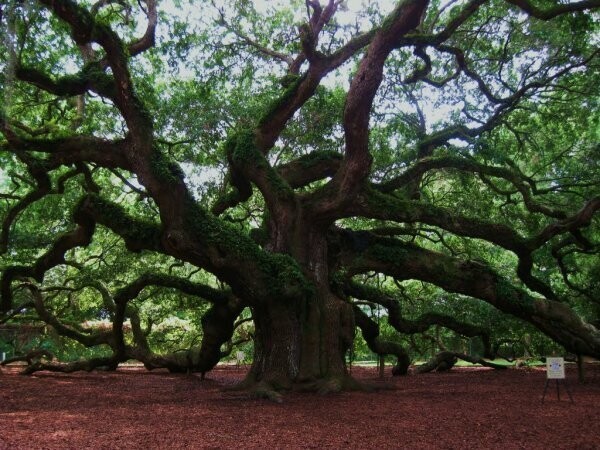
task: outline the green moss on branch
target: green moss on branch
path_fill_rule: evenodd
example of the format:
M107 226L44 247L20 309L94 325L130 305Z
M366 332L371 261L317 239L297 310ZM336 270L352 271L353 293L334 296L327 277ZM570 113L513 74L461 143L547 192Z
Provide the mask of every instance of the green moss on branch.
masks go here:
M266 180L269 189L273 195L281 199L290 199L294 196L293 191L289 184L278 174L276 170L269 165L265 157L255 143L255 135L253 130L247 128L239 131L231 135L225 144L225 148L230 162L237 168L262 171L266 174Z
M287 86L279 97L275 99L266 107L265 111L259 121L257 126L261 127L264 126L270 122L286 105L290 103L292 99L297 92L301 84L304 80L304 76L293 77L288 75L285 83Z
M144 249L156 249L161 247L161 239L162 231L159 225L151 222L133 217L126 213L124 208L116 204L106 200L95 194L90 194L81 201L76 207L76 214L81 215L82 209L92 216L95 221L107 227L124 239L126 247L131 251L138 252Z
M155 147L152 151L150 162L152 173L162 182L169 184L181 182L185 176L182 170L177 163L171 161L161 153L159 149Z
M531 314L534 314L535 303L533 297L523 290L517 287L516 287L506 280L502 278L497 278L495 285L495 295L499 298L505 301L508 300L513 305L521 311Z
M252 238L232 225L215 217L201 208L190 198L187 202L185 221L185 226L213 252L228 261L232 266L237 265L238 267L247 266L249 270L258 269L258 276L262 280L257 280L256 286L260 286L267 290L262 295L283 296L304 296L312 293L312 286L305 279L301 269L295 260L288 255L267 253L254 242Z

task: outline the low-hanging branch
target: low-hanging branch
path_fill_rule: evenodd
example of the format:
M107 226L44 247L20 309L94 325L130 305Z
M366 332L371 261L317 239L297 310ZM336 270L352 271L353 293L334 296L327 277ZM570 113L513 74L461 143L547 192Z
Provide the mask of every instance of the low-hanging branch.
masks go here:
M408 320L402 317L401 305L399 301L386 294L380 290L366 285L353 282L345 284L343 288L346 295L359 299L364 300L383 306L388 312L388 321L399 333L406 334L410 334L423 333L433 326L440 325L461 335L467 337L481 337L484 347L484 353L487 358L491 357L492 353L490 338L490 331L481 327L462 322L448 315L432 312L426 313L413 320Z
M112 348L113 354L110 358L95 358L75 364L53 361L47 362L39 360L29 361L28 365L23 373L30 374L42 370L68 372L82 370L91 370L103 366L114 370L119 363L129 359L138 359L149 369L166 368L173 372L197 371L204 373L212 369L222 357L221 347L232 339L234 328L234 322L243 308L241 302L229 293L222 293L211 287L191 282L185 279L159 274L146 274L119 291L113 297L105 286L92 282L88 284L100 290L107 308L114 312L112 329L99 331L94 333L84 333L64 324L45 307L42 291L32 283L21 284L30 291L34 300L33 304L40 319L55 329L57 333L90 347L106 344ZM141 327L141 322L137 309L127 305L128 300L135 298L143 288L151 285L155 285L177 289L190 295L199 295L215 302L204 315L202 319L203 338L200 346L191 348L184 352L176 352L165 355L157 355L150 348L146 339L146 334ZM123 327L125 318L129 318L133 337L133 345L126 344L124 340Z
M30 292L33 298L35 309L40 319L52 327L61 335L73 339L87 347L91 347L103 344L111 345L111 331L102 331L94 333L83 333L75 329L64 324L45 307L43 295L38 287L32 283L24 283L22 286L26 287Z
M480 262L463 260L394 239L372 237L362 241L360 247L356 247L355 242L348 240L340 242L342 249L340 255L342 266L350 276L374 271L388 275L400 280L413 279L431 283L447 291L463 294L485 301L500 310L530 323L571 351L589 355L600 354L600 331L588 325L566 305L560 302L535 297Z
M486 240L512 252L519 257L518 274L528 287L552 299L556 298L549 286L534 277L531 273L533 265L532 253L557 235L568 233L575 233L589 226L594 215L600 208L600 198L594 198L586 203L579 211L547 226L538 233L526 238L520 235L512 228L506 225L463 216L446 209L427 203L385 194L372 190L365 190L359 201L348 207L348 215L358 215L375 219L390 220L407 223L423 223L436 226L461 236Z
M30 166L29 168L31 174L35 180L37 185L36 189L31 191L24 196L10 208L6 214L2 223L2 228L0 234L0 255L4 254L8 250L9 244L9 236L11 227L19 214L37 201L49 194L51 190L51 181L46 172L40 170L36 170Z
M410 364L410 359L407 352L398 342L381 339L380 334L379 325L375 322L357 306L353 304L353 309L357 326L361 329L363 337L367 343L371 351L379 355L393 355L397 357L397 361L396 365L393 369L394 375L407 375Z
M124 303L138 296L143 289L150 286L157 286L175 289L189 295L197 296L210 302L224 304L231 301L235 301L231 292L219 290L204 284L192 282L185 278L158 273L145 273L118 291L115 295L115 302L120 303Z
M507 369L507 366L502 364L497 364L482 358L457 352L442 351L437 354L431 359L425 363L415 368L415 372L420 374L435 371L441 372L451 370L459 359L466 361L473 364L478 364L487 367L499 370L503 370Z
M243 308L243 303L229 292L222 292L208 286L173 276L148 272L118 291L113 298L117 306L114 331L120 330L125 317L131 317L134 345L126 345L120 332L116 333L116 337L119 341L119 346L122 354L140 361L149 369L166 368L173 372L201 372L203 376L217 364L222 357L221 347L231 340L235 328L234 323ZM138 296L142 289L152 285L173 288L190 295L201 297L213 303L201 320L202 332L202 341L199 347L192 347L184 351L179 351L165 355L157 355L150 348L146 339L146 334L141 328L141 321L137 311L129 306L128 302Z
M10 266L4 269L0 281L0 312L7 312L11 310L13 303L12 282L20 278L30 277L39 282L43 280L45 273L50 269L65 262L65 253L74 248L89 245L95 228L95 224L83 217L80 217L79 223L75 229L61 236L54 242L49 250L37 259L33 265L29 266Z
M39 371L49 371L67 373L71 373L81 371L86 371L88 372L99 369L105 369L113 370L117 367L120 361L113 356L107 356L69 362L35 360L31 364L26 366L21 373L25 375L30 375Z

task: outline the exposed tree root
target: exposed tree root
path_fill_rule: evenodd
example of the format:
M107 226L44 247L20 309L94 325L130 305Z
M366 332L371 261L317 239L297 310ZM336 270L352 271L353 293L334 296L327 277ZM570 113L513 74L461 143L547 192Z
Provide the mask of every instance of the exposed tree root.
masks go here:
M420 374L435 371L441 372L451 370L459 359L475 364L479 364L485 367L488 367L496 369L506 369L506 366L493 363L478 357L455 352L443 351L424 364L416 368L415 372Z
M257 398L262 398L278 403L283 403L283 397L281 393L274 389L269 383L263 382L258 382L249 391L252 397Z
M12 357L5 360L0 363L0 366L4 366L16 362L25 362L28 364L20 374L26 375L31 374L39 370L46 370L41 367L54 364L55 357L53 353L45 349L35 349L30 351L26 354Z
M321 395L340 392L344 390L362 390L362 387L360 383L350 376L344 375L346 376L332 376L316 380L299 382L294 384L294 391L301 392L315 392Z
M258 381L258 382L247 379L233 386L224 388L223 390L230 393L234 392L239 393L242 397L261 399L266 399L278 403L283 403L283 396L272 384L265 381Z
M13 357L9 358L5 360L0 363L3 366L15 362L27 362L28 366L32 365L33 363L37 363L43 360L51 361L55 359L54 354L46 349L35 349L30 351L26 354Z
M20 374L25 375L30 375L39 371L49 371L67 373L79 371L105 370L116 370L118 363L114 358L95 358L88 360L70 362L66 363L52 360L53 361L48 361L43 358L38 359L30 359L27 365ZM7 364L11 362L28 360L24 357L20 357L18 358L12 358L9 360L3 361L3 365Z
M281 381L270 382L265 380L256 381L251 378L243 381L233 386L222 389L226 392L233 393L237 393L246 398L261 398L270 400L279 403L283 403L283 397L285 392L291 392L314 393L321 395L325 395L348 391L372 392L378 390L396 389L395 385L385 382L372 383L360 381L351 376L347 375L325 377L320 379L286 383L287 386L283 388Z

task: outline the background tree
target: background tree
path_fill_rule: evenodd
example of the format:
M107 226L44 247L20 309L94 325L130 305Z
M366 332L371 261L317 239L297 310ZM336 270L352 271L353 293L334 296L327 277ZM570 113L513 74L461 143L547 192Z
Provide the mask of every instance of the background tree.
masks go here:
M105 349L86 361L35 363L28 370L112 368L132 357L148 366L205 372L213 367L231 344L236 326L253 319L254 358L246 385L260 394L277 397L277 390L295 387L328 391L355 386L345 371L345 358L358 326L372 351L398 357L396 372L405 373L410 358L399 340L385 339L365 308L379 304L392 327L406 336L425 332L433 326L483 340L486 356L492 356L492 328L480 315L460 313L482 309L481 302L528 323L572 352L600 357L600 332L589 323L598 319L598 210L600 206L598 152L598 0L585 0L567 4L527 0L401 1L391 5L370 3L351 13L340 0L295 2L288 6L233 1L224 6L157 2L38 0L3 5L2 87L4 102L1 119L2 251L1 307L5 321L30 313L83 346ZM164 343L173 316L179 320L175 346ZM111 327L83 326L84 319L109 319Z

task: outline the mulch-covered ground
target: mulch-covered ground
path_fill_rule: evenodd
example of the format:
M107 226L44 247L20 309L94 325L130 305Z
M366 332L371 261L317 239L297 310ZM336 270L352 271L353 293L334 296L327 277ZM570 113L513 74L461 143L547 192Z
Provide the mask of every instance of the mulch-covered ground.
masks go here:
M548 392L545 403L541 402L546 372L536 369L497 371L490 370L456 369L449 373L418 375L387 379L396 389L369 393L357 392L328 395L289 393L282 404L248 398L221 390L243 378L244 369L232 367L220 367L209 373L205 382L195 376L179 375L128 368L119 369L116 373L39 374L29 377L17 375L17 368L3 368L0 374L0 449L94 449L145 448L168 449L200 448L271 449L297 448L416 449L420 448L583 449L600 448L600 367L589 367L587 384L578 384L574 370L569 369L567 381L575 401L571 403L561 385L561 400L557 399L555 385ZM353 374L358 378L377 382L375 368L353 368Z

